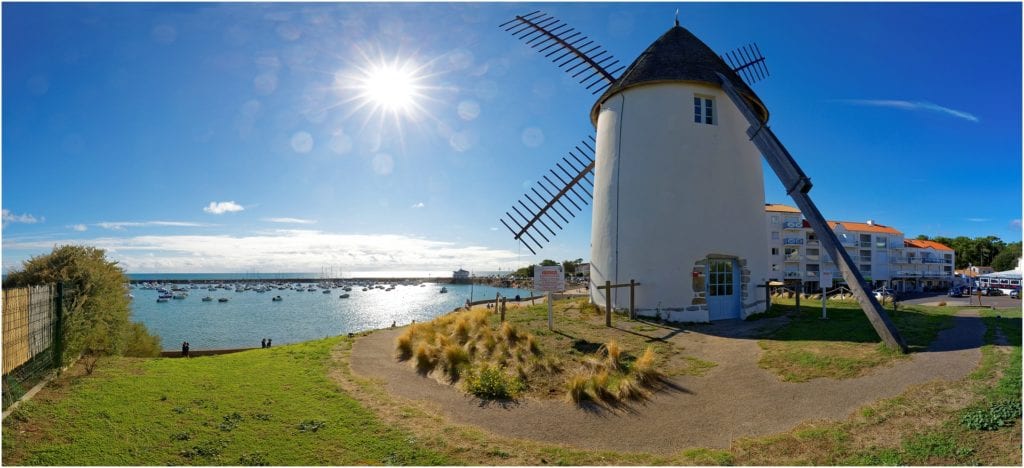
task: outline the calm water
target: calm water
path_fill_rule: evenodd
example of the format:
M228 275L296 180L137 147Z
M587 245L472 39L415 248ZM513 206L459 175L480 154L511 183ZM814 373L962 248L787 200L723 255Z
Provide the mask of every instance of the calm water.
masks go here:
M471 288L474 301L493 298L497 292L506 297L528 297L530 291L477 285L459 285L426 283L423 287L415 285L398 285L391 292L380 289L361 290L362 286L353 286L346 300L338 297L346 291L334 289L329 293L274 289L264 293L218 289L213 293L202 287L190 290L187 299L156 303L159 292L154 290L133 289L133 319L145 324L150 331L160 336L165 350L178 350L182 341L189 341L192 350L259 347L261 338L272 338L274 345L291 343L348 333L387 327L394 321L401 325L413 321L424 321L451 311L470 298ZM215 299L211 302L200 301L205 295ZM275 302L270 299L279 295L284 301ZM218 303L217 298L228 298L230 302ZM438 293L443 285L449 293Z

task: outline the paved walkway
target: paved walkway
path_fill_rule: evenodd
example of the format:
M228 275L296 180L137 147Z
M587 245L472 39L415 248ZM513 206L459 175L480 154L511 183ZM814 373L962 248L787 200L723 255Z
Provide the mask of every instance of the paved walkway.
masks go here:
M939 379L954 380L964 377L978 365L985 327L974 310L964 310L955 319L955 327L942 331L928 350L854 380L817 379L804 383L786 383L756 365L761 351L755 339L743 337L745 331L753 333L761 321L711 325L678 333L671 340L696 356L719 364L703 377L684 376L672 379L678 389L661 392L645 403L617 411L581 409L565 402L528 399L506 405L484 402L450 386L420 376L405 362L395 362L393 340L400 330L381 330L356 341L350 363L355 374L381 380L393 395L421 401L455 422L477 426L499 435L575 446L580 448L670 454L689 447L727 448L735 438L785 432L803 421L821 419L843 420L854 410L870 402L898 395L912 385ZM723 327L739 327L726 339Z

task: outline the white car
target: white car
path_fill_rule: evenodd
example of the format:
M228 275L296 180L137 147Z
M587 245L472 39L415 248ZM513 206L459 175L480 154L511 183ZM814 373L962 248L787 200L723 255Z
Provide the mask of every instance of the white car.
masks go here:
M875 297L880 301L886 298L892 299L895 298L896 294L894 290L890 288L879 288L874 291Z

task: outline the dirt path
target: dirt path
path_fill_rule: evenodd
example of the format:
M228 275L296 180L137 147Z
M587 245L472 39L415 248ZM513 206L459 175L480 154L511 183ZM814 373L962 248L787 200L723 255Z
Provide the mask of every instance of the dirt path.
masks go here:
M938 379L955 380L964 377L978 365L985 327L974 310L966 310L956 317L954 327L941 332L929 350L860 378L840 380L818 379L803 383L786 383L756 365L761 351L755 339L716 336L715 327L737 326L748 329L757 326L744 322L715 325L678 334L671 339L699 357L719 364L703 377L684 376L672 379L679 389L660 392L645 403L621 411L587 410L559 401L529 399L506 405L483 402L454 388L419 376L407 364L394 360L393 341L400 330L382 330L359 339L354 345L350 365L355 374L383 381L390 394L426 403L439 413L456 422L477 426L499 435L601 450L634 451L668 454L690 447L727 448L735 438L785 432L804 420L844 419L855 409L873 401L898 395L911 385Z

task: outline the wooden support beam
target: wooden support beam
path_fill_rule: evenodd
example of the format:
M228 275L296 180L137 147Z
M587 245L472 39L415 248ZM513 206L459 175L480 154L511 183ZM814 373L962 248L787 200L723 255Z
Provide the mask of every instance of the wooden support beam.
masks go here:
M875 330L886 345L905 353L908 349L905 342L886 312L866 286L865 280L825 219L807 194L812 186L809 179L770 129L755 114L745 99L740 96L732 84L725 76L718 74L723 90L751 125L746 132L776 174L816 234L823 248L840 269L841 274Z

